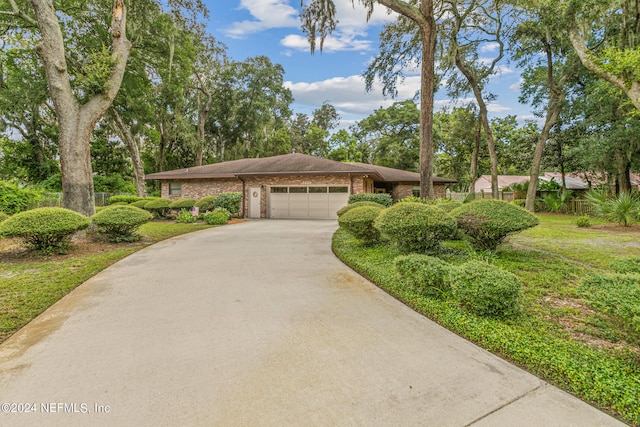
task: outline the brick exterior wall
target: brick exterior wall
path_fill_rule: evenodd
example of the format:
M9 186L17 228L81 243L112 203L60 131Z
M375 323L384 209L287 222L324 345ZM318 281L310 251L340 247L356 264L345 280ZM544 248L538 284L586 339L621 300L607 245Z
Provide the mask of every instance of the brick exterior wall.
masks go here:
M349 186L349 194L373 193L374 187L374 182L371 178L359 176L323 175L313 176L302 175L298 176L270 176L250 177L241 179L215 179L181 180L181 195L169 195L169 181L162 181L161 186L161 197L176 200L182 198L193 198L198 200L206 196L218 195L224 192L243 192L243 201L241 215L247 216L248 212L250 196L250 188L260 188L261 218L267 218L267 199L270 186L286 186L299 185L312 186L316 185L339 186ZM393 201L413 195L413 184L398 184L393 187L392 195ZM434 188L435 197L445 198L445 186L436 184Z

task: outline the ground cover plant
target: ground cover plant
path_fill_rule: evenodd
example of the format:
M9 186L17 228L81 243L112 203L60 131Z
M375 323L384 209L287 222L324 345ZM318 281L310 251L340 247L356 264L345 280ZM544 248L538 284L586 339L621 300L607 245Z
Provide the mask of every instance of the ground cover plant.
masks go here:
M139 242L115 244L89 236L75 240L66 255L47 256L25 251L17 239L0 239L0 342L4 341L19 329L45 310L51 305L85 281L110 265L132 253L156 242L179 235L213 227L205 224L178 224L167 221L153 221L141 225L138 231L142 238Z
M446 242L448 249L439 254L439 258L454 270L470 262L479 262L510 273L521 283L516 314L503 318L481 315L462 305L451 290L443 292L436 298L406 284L406 280L396 267L394 260L403 255L396 246L382 243L366 246L341 228L334 234L333 251L347 264L411 307L449 329L491 351L521 366L544 379L632 424L640 424L640 335L623 319L634 311L633 297L619 292L609 294L622 298L626 305L600 299L594 304L585 294L591 287L584 282L597 275L616 274L611 267L617 259L640 257L640 226L618 227L594 218L592 228L581 228L576 225L574 216L548 214L540 216L540 225L513 236L494 252L476 252L465 242Z

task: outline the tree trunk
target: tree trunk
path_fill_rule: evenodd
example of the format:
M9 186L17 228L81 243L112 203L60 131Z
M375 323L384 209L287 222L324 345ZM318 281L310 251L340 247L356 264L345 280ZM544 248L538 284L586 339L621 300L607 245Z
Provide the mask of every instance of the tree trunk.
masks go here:
M631 192L630 171L630 163L627 157L624 152L623 152L618 148L615 153L616 174L617 186L618 194Z
M144 170L143 164L141 159L139 147L137 142L131 133L130 128L125 124L117 110L112 107L109 110L109 115L111 119L112 125L122 140L130 156L132 162L134 183L136 188L136 195L139 197L146 197L146 192Z
M435 64L436 30L432 0L421 1L421 11L425 20L420 27L422 50L421 83L420 124L420 198L434 199L433 179L433 160L434 156L433 135L433 103L435 88Z
M111 33L112 39L112 57L115 65L102 93L96 94L86 103L80 107L73 93L67 68L64 43L57 15L51 2L47 0L29 0L35 13L41 38L36 45L36 51L44 65L48 87L54 106L59 129L59 150L62 176L63 200L64 207L88 216L95 214L95 202L90 153L90 139L95 125L109 107L120 88L131 46L126 37L126 10L123 0L113 0Z
M477 172L478 168L478 160L482 128L480 123L478 120L478 125L476 130L476 134L475 138L474 145L471 156L470 175L470 197L472 200L475 199L475 182L478 176Z
M550 104L548 108L547 116L541 133L538 138L535 149L527 193L525 204L525 208L531 212L535 212L535 201L537 192L540 168L545 145L551 130L555 125L557 123L561 108L559 103L554 103L555 107Z

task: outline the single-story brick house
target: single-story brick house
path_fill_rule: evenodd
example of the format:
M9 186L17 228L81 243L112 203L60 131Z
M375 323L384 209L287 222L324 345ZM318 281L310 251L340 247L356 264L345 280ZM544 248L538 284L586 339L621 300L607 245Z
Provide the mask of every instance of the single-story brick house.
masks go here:
M347 204L349 195L375 192L390 193L395 200L412 195L419 185L419 173L360 163L344 163L297 153L269 157L243 159L146 175L146 180L159 180L161 184L161 196L169 199L190 198L196 199L225 192L239 192L243 193L242 215L252 218L336 218L336 211ZM445 178L433 177L434 189L437 197L445 197L446 186L457 181Z

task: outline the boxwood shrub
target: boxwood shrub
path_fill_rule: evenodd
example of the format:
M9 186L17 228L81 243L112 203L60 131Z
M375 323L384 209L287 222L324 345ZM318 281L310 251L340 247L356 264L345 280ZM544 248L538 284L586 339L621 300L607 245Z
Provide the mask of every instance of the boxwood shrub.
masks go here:
M189 209L193 208L196 202L196 200L192 198L181 198L183 199L176 200L172 202L171 203L169 207L174 210Z
M455 218L459 227L468 238L475 250L495 250L504 240L509 235L536 226L539 222L535 216L526 210L504 201L486 199L488 200L477 200L463 205L451 211L451 216Z
M614 272L623 274L626 273L635 273L640 274L640 257L628 257L626 258L620 258L615 260L611 262L610 267Z
M134 206L126 205L124 206L116 206L102 210L91 217L92 222L96 225L99 231L107 235L109 241L114 242L127 242L136 241L141 238L135 234L137 228L154 217L149 212Z
M462 206L463 203L456 201L450 201L448 202L442 202L437 204L436 206L448 213L461 206Z
M238 192L228 192L219 194L213 203L213 208L223 208L227 210L232 216L238 215L241 209L242 193Z
M44 253L63 253L69 248L70 238L72 234L89 226L90 222L88 218L78 213L67 209L54 207L44 207L22 212L14 215L0 223L0 236L21 238L31 248Z
M143 198L132 195L114 195L116 196L111 196L108 201L109 206L110 205L121 202L128 204L141 200Z
M396 257L394 263L396 269L401 276L405 285L422 295L429 297L438 297L450 290L449 275L451 267L448 263L438 258L426 255L416 254Z
M9 215L1 211L0 212L0 222L1 222L7 219L8 217L9 219Z
M635 334L640 338L640 274L625 274L615 273L613 274L603 274L593 275L583 280L579 288L581 294L593 308L597 310L622 320L622 324L628 325Z
M204 214L203 218L206 224L213 225L223 225L227 223L231 215L226 209L214 209L216 210Z
M202 212L210 211L214 209L214 203L216 199L216 196L206 196L196 202L194 206L200 208L198 209Z
M367 244L372 244L379 241L380 237L380 231L374 227L374 221L383 209L381 205L377 206L360 206L349 210L338 218L339 226L345 229L355 237Z
M357 202L366 201L378 203L386 207L390 207L392 204L392 198L390 194L382 193L375 194L353 194L349 196L348 202L349 204Z
M135 202L133 202L129 205L139 208L144 209L144 206L150 201L147 199L142 199Z
M381 233L385 237L399 245L400 249L407 252L437 252L441 241L446 240L456 233L456 221L446 213L437 207L419 203L408 202L406 203L399 203L382 211L375 222L375 226Z
M160 217L166 217L166 214L169 209L172 202L170 199L159 198L154 200L149 201L144 205L144 209L151 212Z
M355 202L347 205L337 211L338 218L350 210L357 207L370 206L382 208L386 206L380 204L376 202L363 201L361 202Z
M513 274L484 262L473 260L453 269L451 273L451 287L454 298L465 307L479 315L484 316L502 318L508 317L518 312L519 295L521 286L520 280Z

